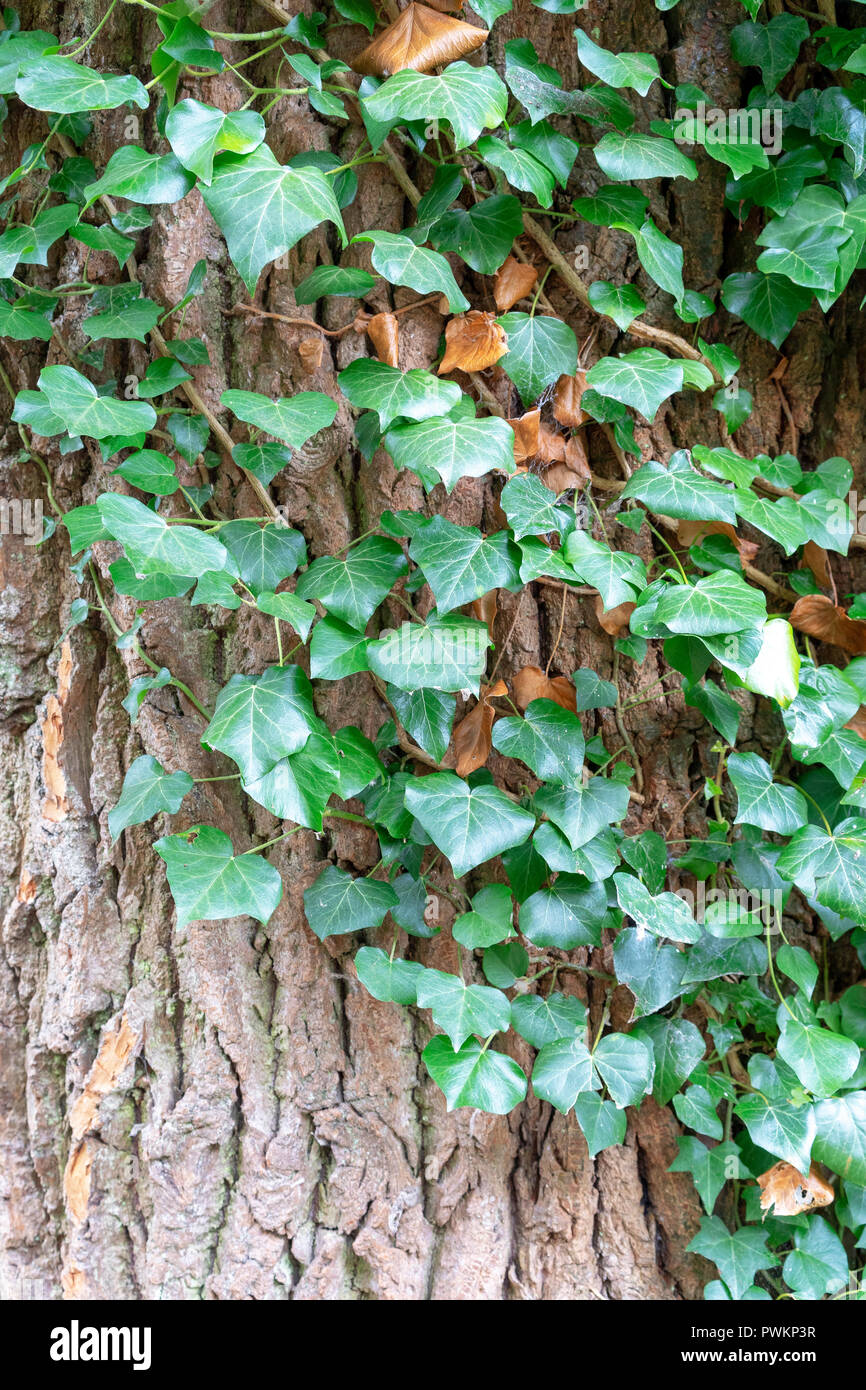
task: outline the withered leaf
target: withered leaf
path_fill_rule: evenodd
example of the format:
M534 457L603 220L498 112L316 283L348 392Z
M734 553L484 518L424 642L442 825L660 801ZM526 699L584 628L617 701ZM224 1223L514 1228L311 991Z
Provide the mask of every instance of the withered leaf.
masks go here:
M793 1216L809 1210L825 1206L833 1202L835 1195L834 1188L820 1176L813 1163L807 1176L802 1175L791 1163L780 1161L758 1177L757 1182L761 1189L760 1206L765 1213L773 1207L775 1216Z
M472 601L470 606L473 617L485 623L491 633L498 606L498 590L494 589Z
M550 678L538 666L526 666L512 678L512 688L515 702L522 711L535 699L543 698L551 700L566 709L576 713L576 692L572 683L566 676L558 676Z
M540 427L540 409L536 408L516 418L508 419L507 423L511 426L514 433L514 455L516 464L521 464L529 458L535 457L538 451Z
M807 635L837 646L852 655L866 655L866 621L849 618L845 610L824 595L807 595L799 599L792 610L789 620L793 627Z
M370 43L357 57L352 64L355 71L364 75L386 77L403 70L410 69L424 73L463 57L481 47L489 32L465 23L417 3L410 3L400 16Z
M494 281L493 289L496 306L500 313L505 313L518 301L530 293L538 279L538 273L533 266L519 261L510 255L497 272Z
M629 630L629 621L632 613L636 607L635 602L626 601L608 610L604 609L603 601L600 595L595 598L595 607L596 615L600 625L606 633L616 638L626 635Z
M445 329L446 350L438 370L439 375L458 369L468 372L480 371L492 365L508 352L506 334L496 321L493 315L482 311L472 310L451 320Z
M321 335L315 335L301 341L298 346L298 352L305 373L311 374L318 370L323 358L324 340Z
M815 542L809 539L803 547L803 558L818 584L824 588L832 588L832 577L830 569L829 558L826 550Z
M367 333L374 345L379 362L392 367L398 367L399 328L398 319L392 312L374 314L367 325Z
M703 521L680 519L677 524L677 536L681 545L689 547L700 542L708 535L724 535L734 544L743 565L751 563L759 549L758 545L739 536L733 526L728 522L712 520Z
M845 725L844 727L852 730L866 740L866 705L861 705L858 710Z
M459 776L466 777L486 763L492 747L491 734L496 712L488 701L507 692L507 687L501 679L491 686L482 688L481 697L473 709L455 728L453 736L453 746L457 756L456 771Z
M580 404L585 385L585 373L579 371L575 376L562 375L558 378L553 401L553 413L559 423L571 428L576 428L586 422L589 417Z

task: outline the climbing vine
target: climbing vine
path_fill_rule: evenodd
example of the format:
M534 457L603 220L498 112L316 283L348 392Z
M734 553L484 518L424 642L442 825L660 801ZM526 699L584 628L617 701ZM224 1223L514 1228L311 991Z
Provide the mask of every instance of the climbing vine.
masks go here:
M43 543L63 527L80 587L68 624L103 623L140 668L123 703L133 723L150 692L172 686L243 793L276 818L275 834L245 850L184 812L195 779L144 754L132 762L107 823L114 839L153 820L178 925L244 915L266 924L284 891L268 851L303 828L327 837L342 819L377 836L380 860L365 877L328 862L303 895L307 924L319 939L365 933L353 959L359 981L378 1000L430 1014L424 1063L449 1105L507 1114L528 1094L574 1115L592 1156L625 1139L628 1110L652 1094L683 1126L673 1170L691 1172L706 1214L689 1248L716 1264L708 1299L820 1298L858 1291L866 1204L866 984L833 993L825 944L845 939L866 962L866 593L838 596L832 558L865 547L848 503L854 472L842 457L806 469L794 455L744 457L735 441L753 406L734 351L708 334L716 302L684 279L684 250L654 221L643 186L696 179L706 158L726 166L729 217L758 225L754 268L726 277L722 306L778 350L806 309L828 310L866 261L866 29L750 0L729 36L731 57L754 79L744 110L725 114L696 86L672 86L652 54L606 51L585 24L573 30L585 85L570 91L525 37L507 42L501 69L479 63L479 51L511 0L477 0L467 20L427 6L335 0L328 13L289 17L270 3L273 28L229 34L207 28L208 3L110 0L93 31L66 45L2 12L0 93L42 115L44 131L0 186L0 336L49 345L35 388L9 393L23 454L43 471L49 510ZM294 287L304 357L313 371L329 338L354 333L358 354L338 375L340 399L311 390L280 398L232 388L210 404L195 383L209 347L185 330L186 309L205 287L209 264L199 261L178 304L145 297L136 259L156 205L173 205L197 191L238 275L236 313L253 325L269 316L254 298L266 269L317 227L333 255ZM383 450L430 493L430 513L386 510L340 553L313 556L269 496L269 484L333 426L339 411L353 418L359 457ZM707 837L679 842L627 827L647 792L625 719L630 707L675 693L703 716L716 770L705 782ZM206 609L252 609L272 620L280 659L257 675L232 675L213 706L145 651L154 605L183 596ZM590 670L558 671L558 635L546 666L507 671L491 637L499 595L538 585L561 591L560 635L572 596L591 594L615 651L612 682ZM553 235L588 224L625 232L677 330L656 325L635 285L588 279L579 241L566 256ZM690 392L711 393L721 439L645 460L634 432ZM97 71L82 60L119 5L147 11L152 79ZM302 99L335 133L356 132L341 154L308 150L281 164L268 145L268 115L286 95ZM343 219L367 164L382 164L402 189L410 215L401 233L371 228L348 240ZM65 513L56 501L44 440L64 454L95 446L117 486ZM327 684L362 674L373 684L383 716L374 740L353 726L332 729L316 710ZM498 494L498 523L485 532L436 512L461 479L489 475ZM401 319L424 303L444 316L439 355L426 369L400 370ZM617 325L616 351L599 357L594 332L582 345L544 293L557 279L584 309ZM147 112L153 139L130 136L98 170L85 153L95 120L122 107L135 133ZM746 701L764 701L779 732L771 761L736 745ZM258 514L227 519L215 505L212 477L226 467L246 477L259 504ZM105 343L134 340L150 354L146 374L131 385L105 378ZM413 943L439 933L441 902L453 904L454 971L426 968ZM825 964L787 938L785 908L794 893L809 906ZM618 682L626 667L639 675L651 643L661 649L665 673L628 704ZM206 99L210 80L227 69L246 90L245 104L230 112ZM134 624L119 631L93 555L106 555L113 593L136 600ZM86 249L76 281L44 284L66 238ZM368 33L350 64L328 55L328 34L337 22ZM357 304L347 329L326 329L311 315L331 296ZM54 317L69 299L87 301L78 346L66 341ZM363 307L383 283L419 296L383 313ZM606 1002L594 1018L571 985L585 976L602 985ZM114 283L90 280L91 253L113 257ZM776 547L773 573L757 569L755 533ZM669 116L649 121L641 103L661 90ZM572 172L583 145L600 173L588 181ZM558 15L581 10L580 0L541 0ZM613 992L622 985L630 1002L611 1024ZM589 437L603 441L605 464L590 463ZM269 54L268 86L251 77Z

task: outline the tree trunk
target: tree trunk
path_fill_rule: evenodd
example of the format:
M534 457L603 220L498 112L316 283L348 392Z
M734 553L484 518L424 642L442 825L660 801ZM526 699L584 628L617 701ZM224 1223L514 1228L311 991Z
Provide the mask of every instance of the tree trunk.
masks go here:
M222 760L201 747L202 716L173 686L151 693L133 725L121 703L142 664L118 648L99 614L65 634L72 600L93 593L71 571L65 530L37 549L8 534L0 551L0 649L2 692L0 855L0 1290L5 1297L167 1299L698 1299L708 1266L684 1252L701 1216L690 1175L666 1171L676 1155L677 1119L648 1099L630 1118L626 1143L590 1160L577 1121L532 1098L508 1118L446 1108L419 1059L430 1032L425 1014L374 1001L355 981L351 937L319 943L305 923L301 895L327 860L365 871L379 858L373 833L350 822L322 837L304 830L272 851L286 894L266 929L243 917L176 930L174 910L148 826L111 840L106 821L130 761L142 751L202 778L224 772ZM196 385L213 410L227 386L284 395L307 388L337 394L335 372L369 349L362 335L326 341L321 366L307 376L298 346L316 330L231 313L247 296L197 192L176 206L158 206L138 266L146 293L168 307L182 296L195 261L208 261L206 293L188 308L185 330L206 338L213 366L195 369ZM824 319L814 306L795 329L790 373L770 381L778 354L720 311L709 329L738 352L756 408L738 440L743 454L797 452L807 465L840 453L863 475L863 330L855 288ZM333 424L272 482L271 494L315 555L338 550L389 507L440 512L463 524L495 524L498 487L489 476L430 494L380 451L369 465L354 448L346 404ZM642 0L619 6L594 3L579 18L606 47L655 51L670 82L701 84L726 108L744 100L726 34L744 15L736 0L686 0L666 15ZM625 718L642 765L644 794L627 827L698 836L706 825L700 786L713 761L701 716L677 695L641 704ZM272 624L247 608L234 613L168 599L147 609L142 645L209 706L232 672L255 673L277 658ZM532 662L568 674L585 665L610 678L614 653L589 597L570 600L539 582L520 599L502 592L494 636L504 675ZM677 188L667 205L652 185L655 218L686 247L686 283L706 290L749 261L751 236L723 212L724 169L715 163L710 176ZM506 38L530 35L540 55L577 86L574 20L519 1L496 27L485 60L501 68ZM199 784L172 828L204 821L227 831L238 850L280 828L229 781ZM80 60L147 80L157 31L146 11L122 4ZM315 121L302 100L285 99L271 112L268 142L282 161L306 147L352 152L359 128ZM295 307L292 284L340 251L323 226L262 276L256 301L273 313L310 319L315 310ZM667 458L675 446L719 442L718 414L697 394L637 431L645 457ZM650 293L627 236L575 222L557 237L564 254L588 247L587 278L630 278ZM64 457L48 440L43 450L62 509L90 502L113 483L94 443ZM360 194L345 213L348 232L406 225L405 195L384 166L359 168ZM388 713L365 674L317 691L320 714L374 734ZM21 5L22 28L49 28L63 40L91 32L105 6L37 0ZM46 500L45 481L10 422L3 437L3 496ZM597 328L586 362L611 349L617 330L588 316L555 272L544 292L583 342ZM442 324L432 305L402 318L400 367L429 366ZM34 386L43 362L64 361L58 346L2 342L0 359L14 391ZM100 169L118 144L137 138L127 108L98 115L83 151ZM12 99L2 172L46 129L45 118ZM216 478L216 502L227 516L261 510L240 472L223 457ZM277 8L226 0L208 14L218 30L269 28ZM113 594L108 568L117 548L102 542L93 548L106 601L121 631L132 625L136 602ZM741 746L763 749L779 741L776 727L745 695ZM230 109L246 98L230 71L181 91ZM146 349L109 342L103 379L144 375ZM426 964L454 968L448 930L432 941L411 941L409 953ZM69 240L44 284L78 279L87 249ZM661 673L653 656L620 672L626 698L637 697ZM59 325L63 340L81 347L81 302L71 298ZM575 166L571 197L604 181L588 153ZM362 30L343 25L329 36L336 57L361 47ZM587 730L621 742L611 710L585 715ZM90 252L89 274L114 282L118 267L106 253ZM863 586L842 560L836 568L840 593ZM141 114L141 142L157 147L153 111ZM329 301L334 328L354 312L351 300ZM631 998L617 990L613 1021L627 1022ZM488 308L489 282L477 277L473 302ZM344 263L366 264L363 247L350 247ZM525 237L521 248L541 266L540 249ZM581 992L584 978L571 974L560 988ZM599 441L599 470L617 476ZM528 1062L529 1048L513 1038L517 1061ZM663 323L658 291L648 316ZM590 982L590 1017L601 1013Z

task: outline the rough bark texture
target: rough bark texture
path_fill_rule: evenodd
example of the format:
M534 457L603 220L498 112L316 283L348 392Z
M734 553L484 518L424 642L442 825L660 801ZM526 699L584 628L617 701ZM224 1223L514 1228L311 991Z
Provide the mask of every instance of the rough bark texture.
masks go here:
M77 586L63 530L38 550L6 535L0 553L0 942L0 1293L8 1297L223 1299L670 1299L699 1297L707 1266L684 1252L700 1216L690 1176L666 1172L676 1152L677 1120L648 1101L630 1121L626 1144L591 1161L577 1124L533 1099L507 1119L462 1110L450 1115L420 1063L427 1017L372 1000L354 979L350 938L318 943L304 922L301 895L327 858L364 871L379 858L370 831L351 824L324 838L303 831L272 852L287 891L267 929L242 918L175 929L172 902L146 826L111 841L105 821L131 759L143 751L199 777L226 771L221 759L200 747L201 717L175 689L150 695L133 727L120 703L139 667L95 618L60 641ZM197 193L176 207L158 207L140 259L145 292L167 304L179 299L195 261L208 259L208 288L187 314L186 330L206 337L214 366L195 371L199 388L214 408L227 385L286 395L303 387L335 392L335 371L368 349L364 337L345 335L310 377L297 350L305 330L228 313L246 295ZM863 473L864 337L857 287L824 319L815 308L794 331L782 387L767 378L779 355L721 312L706 335L736 348L756 410L738 438L743 453L798 451L806 464L841 453ZM495 524L498 483L468 479L427 499L413 474L397 475L382 452L368 465L353 449L346 406L270 489L316 555L344 545L387 506L438 510L460 523ZM703 85L722 107L740 105L741 84L726 35L744 15L736 0L686 0L666 15L646 0L615 6L596 0L579 17L608 47L657 51L668 79ZM254 673L276 658L272 625L256 613L194 608L180 599L150 606L143 644L209 704L232 672ZM643 766L646 801L628 825L674 835L702 833L702 797L684 807L710 767L706 726L679 696L638 706L628 724ZM702 159L700 179L665 197L651 184L654 216L686 246L686 284L705 290L750 260L753 237L723 213L723 167ZM549 659L560 621L560 592L534 584L520 602L503 594L494 635L505 647L500 674ZM526 33L571 86L578 80L573 23L517 0L480 56L501 65L505 39ZM221 782L197 786L172 828L204 820L229 832L238 850L279 831L272 817ZM649 456L666 457L675 445L719 441L718 417L704 397L680 395L639 438ZM581 664L611 676L613 644L597 624L592 600L570 599L552 670L568 674ZM83 60L134 72L157 40L146 12L121 5ZM288 98L271 112L269 142L280 159L311 146L351 151L358 131L330 128ZM262 277L257 298L268 310L311 317L294 306L292 283L340 251L323 228ZM575 224L558 238L563 251L589 246L588 279L629 277L650 293L625 235ZM346 227L399 229L408 218L403 195L383 166L364 167ZM87 502L112 483L95 447L65 456L44 447L61 507ZM320 714L374 733L387 713L364 675L319 692ZM65 39L91 30L102 5L23 3L21 26L50 28ZM443 325L432 306L401 319L401 367L429 365ZM598 327L589 362L615 344L614 325L593 323L554 274L545 292L583 340ZM3 435L2 495L45 497L38 468L16 462L21 440L12 424ZM99 166L131 132L126 111L98 115L85 151ZM274 19L258 4L221 3L208 16L215 29L269 28ZM34 386L44 353L4 341L1 359L15 389ZM13 103L2 170L45 128L44 118ZM216 500L227 515L259 511L239 472L223 460ZM186 93L229 108L243 99L231 73L187 84ZM742 746L771 747L780 732L743 696ZM136 344L107 345L106 375L144 374L145 356ZM131 625L135 601L114 596L107 568L117 548L94 548L107 599L122 629ZM417 959L449 968L454 950L446 921L438 940L409 944ZM44 282L77 278L85 248L69 241ZM585 150L574 172L572 196L605 181ZM652 655L641 669L624 662L627 697L658 676ZM66 341L80 345L81 302L71 299L59 325ZM343 26L330 35L335 55L359 48L363 31ZM587 717L587 729L618 739L610 710ZM491 307L489 281L465 280L477 307ZM864 587L844 561L836 567L840 593ZM117 280L115 263L93 252L90 273ZM617 476L599 435L594 467ZM613 1018L628 1020L628 995L618 990ZM656 293L649 314L664 323L664 298ZM155 139L152 113L144 114L141 139ZM346 300L329 302L332 315L352 313Z

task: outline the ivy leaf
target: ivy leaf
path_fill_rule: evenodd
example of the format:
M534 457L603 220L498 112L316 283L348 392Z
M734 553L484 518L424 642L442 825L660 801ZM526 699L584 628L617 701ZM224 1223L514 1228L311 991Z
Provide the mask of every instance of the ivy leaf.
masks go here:
M635 998L637 1016L654 1013L668 1003L680 992L685 963L682 953L674 946L662 944L660 939L631 928L620 929L614 944L614 961L617 979L630 989Z
M204 746L224 753L233 759L241 771L245 782L254 782L272 768L281 758L297 752L302 748L314 726L315 717L309 680L298 665L268 667L260 676L234 675L218 695L214 715L201 738Z
M278 473L282 471L291 461L292 455L290 450L281 444L266 443L262 445L238 444L232 450L232 458L239 466L252 474L266 487Z
M394 1002L405 1006L415 1004L418 979L424 972L424 967L418 963L392 958L379 948L363 946L355 955L355 967L359 980L374 998L387 1002Z
M510 889L504 884L490 884L480 890L471 900L472 910L460 915L453 924L452 935L462 945L470 949L483 948L499 943L514 934L512 919L512 899Z
M552 887L539 889L525 900L520 907L520 931L528 940L539 946L568 950L581 946L599 946L601 942L601 926L606 910L606 902L598 884L589 884L575 875L559 874Z
M606 610L623 603L633 601L646 584L646 570L643 562L639 557L624 551L613 551L606 543L594 541L587 531L575 530L567 537L562 551L575 573L576 578L598 589Z
M369 639L356 629L333 617L326 616L317 623L310 646L310 674L313 679L339 680L356 673L369 669L367 654Z
M577 712L581 712L599 708L609 708L615 706L617 698L616 687L610 682L603 680L592 670L582 669L574 673L573 680L575 687Z
M344 246L346 239L340 210L330 181L318 169L311 167L290 168L280 165L268 147L263 144L247 155L223 154L215 160L212 183L201 190L205 204L225 237L231 258L251 295L263 267L290 249L304 236L323 221L334 222Z
M793 880L807 896L817 897L820 902L841 915L861 924L866 924L866 820L852 816L835 826L831 835L815 825L804 826L796 832L779 856L776 867L783 878Z
M658 602L657 617L671 632L697 636L709 636L733 633L762 626L766 619L766 600L761 592L745 583L740 576L728 570L719 570L692 585L678 584L666 587Z
M511 126L508 139L515 148L526 150L553 173L559 186L565 189L579 149L577 141L563 135L544 119L534 124L527 120Z
M682 1093L673 1095L673 1105L676 1114L681 1123L695 1130L699 1133L721 1141L724 1132L722 1123L717 1114L716 1105L706 1088L699 1084L692 1084Z
M538 1098L547 1101L562 1113L566 1114L571 1110L580 1094L600 1088L593 1071L592 1058L584 1042L578 1037L559 1039L544 1045L539 1051L534 1064L532 1074L533 1090Z
M328 295L363 298L376 284L378 278L359 268L322 265L318 267L295 287L295 301L299 306L314 303L318 298Z
M583 1092L577 1096L574 1106L575 1116L586 1140L590 1159L594 1159L598 1153L609 1147L622 1144L625 1138L627 1123L625 1111L618 1109L612 1101L603 1101L595 1092Z
M596 776L583 787L542 787L534 796L534 805L556 825L566 837L574 851L591 841L606 825L622 820L627 812L629 799L628 788L622 783Z
M809 28L806 19L788 13L775 15L766 25L747 22L736 26L731 32L731 54L744 67L760 68L766 92L772 92L796 61L802 43L809 39Z
M518 199L512 195L497 195L489 196L469 209L457 207L445 212L430 230L430 239L438 249L457 253L473 269L483 274L494 274L508 256L515 238L522 233L522 210Z
M322 392L301 392L290 398L281 397L274 400L259 393L239 390L228 390L221 395L220 403L235 414L237 418L276 437L294 449L299 449L318 431L331 425L336 417L337 403Z
M730 1163L736 1164L740 1154L740 1148L729 1140L710 1147L694 1136L678 1136L679 1151L677 1157L669 1166L668 1172L690 1172L706 1212L712 1213L716 1200L728 1177ZM707 1256L714 1259L722 1273L722 1266L714 1256Z
M587 1013L585 1005L575 998L554 991L546 996L529 994L516 996L511 1002L511 1023L515 1030L535 1048L540 1049L549 1043L562 1038L573 1038L586 1027Z
M454 615L438 616L435 611L422 623L404 623L398 630L370 643L368 649L370 668L382 679L409 692L423 687L444 691L470 690L477 696L491 638L486 624Z
M769 340L778 350L795 324L798 317L811 303L811 292L794 284L784 276L754 272L730 274L722 284L721 299L726 309L742 318L759 336Z
M342 559L336 556L323 556L316 559L298 581L295 592L298 598L317 598L332 615L362 633L371 615L390 591L397 579L407 571L406 559L400 546L395 541L374 535L352 547Z
M417 780L406 788L406 805L436 845L449 859L456 877L461 877L475 867L525 840L534 827L535 819L530 813L510 801L498 788L488 785L471 787L452 772L439 772Z
M599 360L586 376L586 383L604 397L616 400L639 411L648 421L652 422L661 404L683 386L683 367L656 349L643 347L621 358L605 357ZM500 364L506 365L507 357Z
M527 1086L526 1077L516 1062L508 1056L485 1047L474 1039L468 1039L457 1052L445 1036L437 1034L424 1049L422 1056L430 1076L445 1094L448 1110L469 1106L493 1114L506 1114L525 1098Z
M531 405L546 387L554 383L560 375L574 376L577 366L577 341L571 328L560 319L544 316L532 316L517 312L504 314L498 321L508 337L508 351L498 363L515 385L525 406Z
M308 923L318 938L323 941L331 936L380 926L388 910L397 904L397 895L389 884L369 878L356 878L332 865L328 865L310 887L304 891L304 908Z
M504 530L485 538L476 528L459 526L436 514L423 529L418 531L410 543L410 557L421 569L433 592L438 613L444 614L499 587L515 587L519 585L519 552Z
M371 256L373 267L392 284L405 285L423 294L439 292L445 295L452 313L461 313L471 306L459 288L447 260L437 252L417 245L407 236L383 231L372 231L358 234L352 240L352 244L359 242L373 242L373 250Z
M267 589L257 593L256 601L258 609L286 623L293 628L303 642L306 642L311 626L317 614L313 605L304 602L291 593L283 592L278 594Z
M440 76L427 76L408 69L389 77L372 95L362 98L362 108L378 123L389 123L395 120L448 121L454 133L455 148L459 151L472 143L484 128L495 129L506 119L509 94L493 68L476 68L461 61L450 64Z
M18 341L26 341L36 338L46 341L50 340L53 330L50 320L40 312L34 312L26 307L0 299L0 337L6 337Z
M443 1029L450 1040L453 1048L457 1049L474 1033L485 1037L494 1032L507 1030L510 1023L510 1003L501 991L484 986L464 984L463 980L452 974L432 969L426 969L417 982L417 1001L419 1007L431 1009L434 1022Z
M478 140L475 148L479 156L488 163L502 172L513 187L533 194L540 207L549 208L552 202L555 182L554 174L529 153L523 150L509 148L504 141L494 136L485 136Z
M65 57L47 55L39 57L28 55L22 71L15 83L15 92L26 105L36 110L68 114L86 111L109 110L131 101L143 111L149 106L149 95L141 82L132 75L104 75Z
M644 1095L652 1091L654 1068L653 1051L638 1037L620 1033L610 1033L601 1039L592 1053L593 1064L617 1107L622 1108L631 1105L639 1105Z
M145 204L176 203L186 196L194 184L194 176L184 169L174 154L162 155L150 154L134 144L119 147L111 157L101 178L85 187L88 208L101 196L121 196L133 202Z
M677 302L677 312L684 317L684 302L687 298L683 280L684 253L681 246L664 235L650 218L634 234L636 251L642 266L661 288L672 295ZM707 389L713 382L712 374L703 364L685 359L681 363L686 384L697 385L700 390ZM694 317L705 317L704 313Z
M138 394L140 398L150 399L173 390L184 382L192 379L190 375L174 357L160 357L150 363L144 378L138 384Z
M654 511L677 518L696 520L719 520L735 524L736 518L732 491L718 483L706 478L691 466L684 451L677 451L671 458L668 468L652 460L635 471L624 490L622 496L638 498Z
M653 81L660 78L658 62L653 55L642 53L625 53L615 54L595 44L584 31L578 28L574 32L577 42L578 57L583 66L608 85L617 88L632 88L645 97Z
M70 366L50 366L43 369L37 382L53 414L60 419L70 435L85 435L99 439L114 435L132 435L141 430L150 430L156 422L156 412L145 402L118 400L113 397L99 395L94 386L80 373Z
M140 296L140 288L136 286L134 294L112 299L102 311L89 314L82 323L82 329L86 337L92 340L107 339L132 339L144 343L148 335L156 325L162 313L161 307L155 301ZM99 309L94 295L94 308Z
M455 711L455 696L432 689L403 690L393 685L387 688L388 699L407 732L423 750L437 762L441 762L448 750Z
M764 760L754 753L739 754L731 753L727 760L727 772L738 796L738 808L736 821L755 825L762 829L783 834L793 834L808 820L808 805L802 794L795 788L774 784L772 770Z
M831 1096L854 1074L860 1062L860 1049L856 1042L823 1027L803 1024L789 1016L785 1021L777 1046L778 1055L790 1066L805 1089L819 1096Z
M133 498L113 493L101 495L97 503L105 529L126 548L127 555L137 572L146 574L191 575L224 568L228 557L224 547L214 538L191 527L168 525L164 519Z
M165 133L174 153L184 167L194 174L207 186L212 182L214 156L222 151L229 151L239 155L248 154L262 143L265 137L265 124L258 112L246 109L228 113L190 98L173 106L166 119Z
M253 520L239 520L223 526L220 531L220 540L236 563L238 574L253 594L275 590L278 584L306 561L306 546L301 533L289 527L272 523L261 526Z
M242 782L243 791L280 819L321 832L323 825L323 813L331 796L340 792L340 781L334 740L313 731L299 751L278 761L273 767L256 779Z
M814 1157L844 1178L847 1183L866 1186L866 1092L861 1090L836 1098L818 1100L814 1108L816 1135L814 1145Z
M650 1017L639 1021L632 1035L639 1037L652 1047L655 1064L652 1095L660 1106L667 1106L704 1056L706 1045L700 1032L694 1024L684 1019L668 1019Z
M477 477L494 470L509 473L514 471L513 430L504 420L494 417L480 419L464 418L439 417L414 424L396 424L385 433L384 443L398 468L408 468L417 473L429 491L440 480L450 493L461 477Z
M811 1153L816 1135L816 1107L809 1105L794 1105L783 1096L762 1094L747 1095L736 1104L735 1113L745 1126L753 1143L785 1162L789 1162L800 1171L808 1173Z
M150 756L140 756L134 760L125 776L120 798L108 815L109 832L116 840L122 831L132 825L142 824L161 811L176 814L185 795L192 789L193 779L184 770L169 774L156 759Z
M790 1289L802 1299L818 1300L842 1290L849 1280L849 1269L847 1253L839 1237L822 1217L813 1215L804 1229L794 1231L794 1250L784 1259L783 1278Z
M163 837L155 842L154 848L166 864L167 877L177 911L177 925L179 929L196 920L213 920L248 915L263 923L267 922L282 898L282 881L276 868L254 853L234 856L230 837L213 826L199 825L180 833Z
M687 157L673 141L639 133L627 134L608 132L594 147L593 153L599 166L607 176L616 182L651 179L660 177L669 178L684 177L690 180L697 179L697 168L693 160Z
M779 1262L767 1248L767 1235L752 1227L743 1227L732 1234L719 1217L705 1216L701 1221L700 1231L687 1247L688 1251L700 1254L715 1263L734 1300L740 1299L752 1285L756 1271L773 1267Z
M650 932L656 936L687 943L694 943L701 939L702 931L685 902L674 893L664 892L653 896L639 879L625 873L617 873L612 877L619 905L626 914L633 919L640 930Z
M375 360L362 358L353 362L338 375L339 386L352 405L359 409L375 410L379 417L380 427L384 432L394 420L402 416L419 421L446 414L458 403L462 394L457 384L439 379L428 372L417 368L404 372Z
M530 473L521 473L507 482L500 495L500 504L506 515L515 540L520 540L526 536L538 536L553 532L564 533L572 525L573 514L569 508L558 504L550 489L537 477Z
M582 771L585 743L582 726L577 716L549 699L535 699L527 706L524 718L508 717L498 720L494 725L492 733L493 746L507 757L520 758L540 779L561 783L578 783Z
M597 313L606 315L613 319L623 332L627 331L634 319L645 311L646 304L639 292L631 285L616 286L606 280L594 281L589 287L588 294L590 303Z

